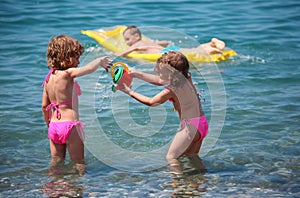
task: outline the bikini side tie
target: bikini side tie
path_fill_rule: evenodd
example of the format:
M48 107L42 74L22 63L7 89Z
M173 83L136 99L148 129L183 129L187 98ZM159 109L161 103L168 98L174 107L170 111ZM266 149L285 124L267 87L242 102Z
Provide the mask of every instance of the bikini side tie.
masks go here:
M188 131L188 127L187 124L191 124L189 120L187 119L183 119L181 122L181 126L182 128L186 126L186 127L185 131L187 135L189 140L191 139L191 135L189 129Z
M79 134L82 141L85 141L85 135L84 131L82 127L87 125L85 124L80 121L76 121L75 124L75 126L81 126L76 128L78 129L77 130L81 133Z

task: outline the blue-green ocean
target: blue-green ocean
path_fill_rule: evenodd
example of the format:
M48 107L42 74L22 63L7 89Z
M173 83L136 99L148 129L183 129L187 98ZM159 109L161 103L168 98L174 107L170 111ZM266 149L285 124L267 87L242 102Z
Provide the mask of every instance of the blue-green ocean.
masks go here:
M40 0L19 1L2 0L0 4L0 138L0 197L193 197L300 197L300 42L300 4L299 0L274 1L252 0L247 1L225 0L216 1L190 0L159 1L153 0L138 1L134 0L112 1L56 0L52 1ZM170 103L157 107L150 108L138 103L119 91L114 94L111 90L112 82L109 74L100 69L91 75L78 79L83 91L80 101L81 120L86 124L86 175L79 177L68 157L64 166L54 168L49 165L51 159L46 127L41 110L41 84L48 71L45 55L50 38L62 34L67 34L79 40L85 47L80 66L99 56L110 55L114 58L114 54L79 31L111 27L118 25L136 25L142 28L143 33L151 37L170 40L176 44L191 47L198 43L204 43L215 37L225 40L227 47L236 50L239 56L217 63L193 64L191 70L196 86L202 97L202 105L210 124L210 132L203 144L200 154L203 171L194 171L186 160L181 160L185 167L184 174L177 176L169 174L164 158L170 141L178 129L179 121ZM123 58L117 58L133 68L152 73L153 63ZM163 88L135 81L132 86L144 95L152 96Z

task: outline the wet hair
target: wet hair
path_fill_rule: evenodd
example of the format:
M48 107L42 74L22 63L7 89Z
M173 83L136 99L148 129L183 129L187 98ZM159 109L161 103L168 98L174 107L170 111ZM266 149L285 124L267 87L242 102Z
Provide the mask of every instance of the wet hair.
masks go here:
M58 70L64 70L69 68L71 64L71 58L76 57L74 58L79 58L83 53L84 52L84 48L77 40L70 37L66 35L59 35L59 36L52 38L49 43L48 48L46 55L48 63L48 67L52 67Z
M157 60L157 62L154 71L159 73L162 68L168 69L170 72L169 76L170 84L175 86L176 87L180 86L190 75L189 70L189 63L187 59L181 52L175 51L169 51L165 53Z
M130 25L132 26L128 26L123 32L123 36L126 31L130 31L130 34L133 35L138 34L140 38L142 37L141 33L139 29L139 28L136 27L138 26Z

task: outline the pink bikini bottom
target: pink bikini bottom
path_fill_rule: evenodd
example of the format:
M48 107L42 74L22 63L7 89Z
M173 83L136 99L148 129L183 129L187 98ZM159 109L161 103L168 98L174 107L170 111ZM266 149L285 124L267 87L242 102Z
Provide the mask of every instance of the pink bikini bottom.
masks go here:
M48 136L54 143L59 144L65 144L68 137L73 127L76 126L78 133L79 131L79 136L82 137L83 142L85 136L84 131L82 127L84 125L82 122L78 121L65 121L63 122L50 122L48 130Z
M208 123L206 118L203 114L203 116L187 119L182 120L181 123L181 127L183 127L187 124L191 124L198 130L200 137L198 141L199 141L205 138L208 133L208 126L209 128Z

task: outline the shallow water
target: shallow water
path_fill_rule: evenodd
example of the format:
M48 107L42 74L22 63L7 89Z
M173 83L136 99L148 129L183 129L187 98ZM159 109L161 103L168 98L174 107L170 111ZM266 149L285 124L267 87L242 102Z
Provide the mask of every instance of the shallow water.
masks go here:
M14 2L6 0L1 2L0 73L1 96L0 105L1 155L0 172L0 197L41 197L54 196L63 192L73 196L80 194L85 197L164 197L194 194L205 197L300 197L300 145L299 130L300 110L299 79L300 75L299 62L299 33L300 3L296 1L212 1L194 1L178 0L171 3L167 1L141 1L128 0L120 2L52 1ZM84 90L84 95L80 98L81 118L87 125L86 160L86 175L80 178L67 158L65 166L52 170L49 165L50 157L47 129L44 123L41 112L41 90L40 85L48 71L45 57L48 41L53 36L64 33L79 39L87 50L81 60L82 64L95 57L113 53L104 49L92 39L79 33L81 29L91 29L134 24L144 28L157 27L158 34L147 32L153 36L162 36L166 29L171 29L180 38L168 37L191 47L197 43L207 42L212 36L226 40L227 46L238 52L239 56L233 59L216 64L194 65L192 74L197 88L206 99L203 103L203 108L210 122L210 133L204 143L200 156L204 167L198 170L183 159L186 173L182 176L173 176L167 173L168 169L164 157L169 142L178 128L179 121L170 104L166 104L159 108L148 108L132 100L118 92L114 94L110 91L112 85L109 75L100 70L89 77L78 79ZM161 89L135 81L136 88L152 96ZM150 72L153 65L121 59L137 69Z

